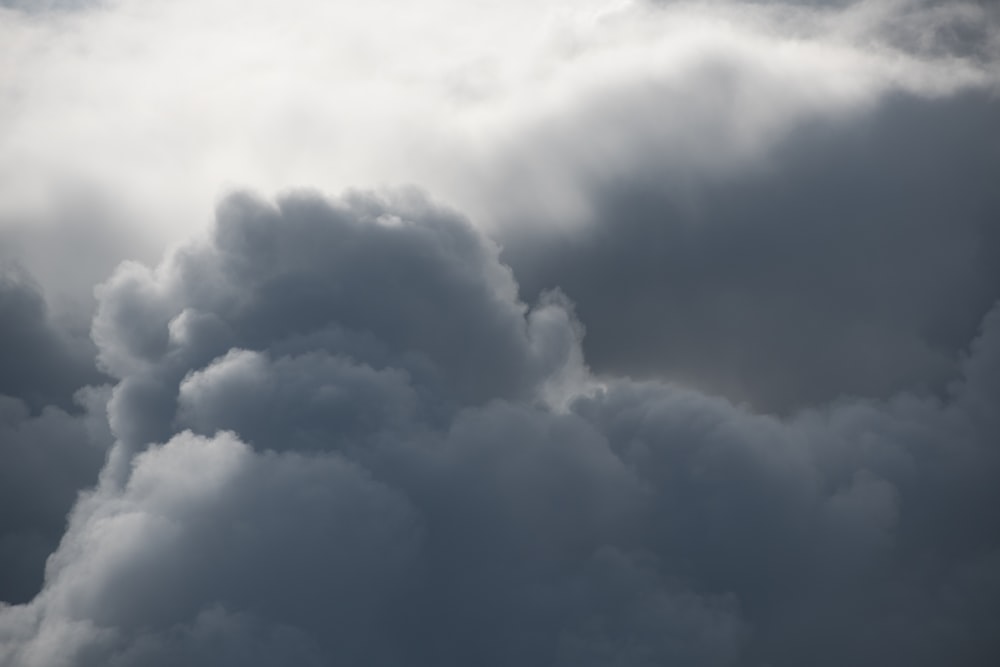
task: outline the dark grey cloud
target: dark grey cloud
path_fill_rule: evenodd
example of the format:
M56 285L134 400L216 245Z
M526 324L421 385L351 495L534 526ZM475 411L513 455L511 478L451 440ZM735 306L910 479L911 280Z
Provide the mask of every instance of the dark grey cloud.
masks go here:
M96 349L88 339L82 339L53 322L41 289L25 269L0 262L0 462L0 588L0 601L25 602L40 589L45 558L56 548L64 531L67 513L73 505L78 491L95 483L111 439L103 417L107 394L98 388L79 389L86 385L98 385L107 378L98 372L94 363Z
M662 17L642 5L549 15L510 61L491 23L516 25L537 8L498 13L470 52L475 26L434 26L439 4L390 30L393 45L433 33L455 47L455 73L442 72L434 54L387 60L366 36L325 42L365 50L386 78L373 87L357 70L324 67L333 51L290 13L263 77L256 77L259 36L274 27L271 9L253 6L221 51L210 19L192 34L185 11L61 15L104 3L0 1L26 64L8 87L14 98L8 189L0 218L0 261L6 262L0 296L0 667L329 664L412 665L993 665L1000 661L1000 524L999 519L1000 288L997 101L986 93L954 93L996 80L998 14L993 3L928 0L729 0L671 3ZM223 200L210 233L155 260L127 229L129 203L151 209L140 234L184 221L233 164L256 183L312 174L324 182L414 173L497 224L498 246L457 214L415 192L286 195L273 202L242 193ZM91 181L108 200L64 190L66 181ZM166 85L123 89L139 70ZM477 94L440 97L472 77ZM229 2L206 9L225 23Z
M75 506L63 542L48 563L45 587L31 603L0 609L0 662L14 667L160 664L604 665L994 664L999 656L1000 538L996 403L1000 398L1000 306L986 303L968 335L953 383L937 397L901 391L886 399L848 399L778 419L672 383L588 377L579 348L581 331L566 297L549 293L531 307L519 301L512 274L498 260L499 251L458 216L411 193L328 200L300 192L271 204L240 194L223 203L211 238L183 247L154 268L128 263L101 287L94 332L104 369L119 380L108 406L117 442L99 485Z
M497 261L498 250L455 214L436 207L414 193L401 192L384 199L359 193L337 203L307 194L292 194L272 206L244 194L224 201L211 243L184 248L154 272L139 264L125 264L103 287L93 329L102 369L121 380L111 405L111 418L120 439L134 447L167 439L174 429L177 399L187 403L179 418L215 425L221 405L204 408L201 392L229 393L214 386L235 374L234 386L252 386L253 367L274 360L289 385L274 387L276 400L295 402L295 392L312 393L298 369L323 362L372 397L413 395L423 419L442 419L460 406L533 393L541 375L553 371L573 344L573 328L567 323L563 332L547 318L544 307L525 320L526 307L516 300L517 288L509 269ZM329 402L294 408L381 426L383 416L361 414L348 402L359 397L344 391L329 396ZM223 358L230 350L268 351L269 359L237 355ZM301 358L308 353L345 355L345 359ZM205 369L200 375L184 378L197 369Z
M621 385L599 400L586 401L578 409L603 426L613 446L656 491L656 548L674 573L736 594L755 630L738 664L844 664L933 664L943 661L986 665L996 658L997 645L988 629L998 621L996 543L1000 524L988 509L996 503L996 420L981 408L997 400L996 387L977 383L976 375L996 376L994 352L1000 311L993 309L965 367L966 378L945 401L902 394L884 402L848 401L781 421L734 410L730 405L657 384Z
M50 404L71 408L73 393L83 385L100 384L104 376L99 373L94 362L96 350L91 341L65 329L52 320L50 310L40 286L23 267L0 260L0 394L17 397L35 410Z
M0 395L0 502L0 601L13 603L29 601L40 590L46 557L57 547L65 529L67 514L75 503L78 492L95 484L111 439L103 415L108 392L98 389L85 389L78 394L78 404L72 413L51 405L33 416L24 402L14 397Z
M503 258L513 266L526 299L556 284L572 297L587 328L586 356L597 372L678 379L771 410L786 411L831 400L845 394L884 396L910 386L938 392L957 376L960 354L986 309L1000 294L1000 199L993 184L1000 167L1000 107L990 95L979 93L937 99L891 96L868 115L846 119L817 116L799 124L756 162L716 173L678 170L671 157L648 149L623 170L587 175L594 221L568 230L539 218L505 233Z

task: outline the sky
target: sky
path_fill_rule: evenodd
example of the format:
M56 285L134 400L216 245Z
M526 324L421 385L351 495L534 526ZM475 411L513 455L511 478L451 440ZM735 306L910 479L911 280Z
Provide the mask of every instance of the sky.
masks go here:
M1000 31L1000 6L987 0L371 0L365 3L302 0L0 0L0 667L320 666L715 667L993 665L1000 663Z

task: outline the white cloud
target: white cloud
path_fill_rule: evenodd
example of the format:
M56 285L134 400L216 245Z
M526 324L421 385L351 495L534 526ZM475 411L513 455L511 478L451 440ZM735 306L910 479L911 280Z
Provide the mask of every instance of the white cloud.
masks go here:
M851 112L896 87L934 94L988 81L988 70L976 62L914 54L888 46L879 36L896 13L871 2L842 15L783 6L673 3L658 7L639 2L496 2L352 3L185 0L168 3L121 0L59 15L4 14L0 120L0 217L9 219L50 207L66 186L91 188L107 196L152 238L175 239L207 223L214 200L234 185L270 192L307 183L334 192L345 187L408 183L424 186L487 224L540 209L564 216L581 214L580 172L621 169L638 146L670 154L682 169L718 168L758 154L775 135L804 115Z

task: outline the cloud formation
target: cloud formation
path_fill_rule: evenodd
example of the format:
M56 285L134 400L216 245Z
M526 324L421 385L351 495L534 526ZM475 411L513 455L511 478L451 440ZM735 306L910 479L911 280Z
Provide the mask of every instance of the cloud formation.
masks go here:
M1000 216L997 88L999 15L991 2L919 0L616 1L363 3L247 0L0 2L0 636L0 667L334 664L411 665L996 665L1000 655L1000 521L996 520L1000 389Z
M11 396L0 395L0 455L3 461L0 477L0 599L7 602L26 602L36 594L41 586L46 557L57 547L65 529L67 514L76 502L78 491L95 484L111 440L103 415L107 392L90 388L78 392L78 404L72 412L50 405L37 414L32 414L24 402Z
M686 172L749 163L790 125L803 118L847 115L899 90L932 96L995 83L996 61L893 45L886 32L912 13L917 34L955 14L974 27L996 24L971 11L916 11L914 2L865 2L844 11L825 11L802 3L614 2L603 0L539 3L523 0L472 7L456 0L429 0L420 11L402 11L392 0L375 0L362 7L292 0L279 9L266 0L182 0L168 4L115 0L50 20L8 11L0 25L6 69L0 92L0 218L31 214L60 198L67 184L110 198L147 233L180 240L208 219L219 192L234 185L271 193L308 184L332 192L359 185L413 183L470 213L478 224L493 225L544 210L572 217L585 209L587 183L573 177L574 169L613 174L638 149L656 149Z
M813 120L791 130L752 167L707 175L683 174L657 149L633 151L634 164L620 173L589 176L593 216L581 229L544 223L503 230L504 260L512 264L527 298L557 284L572 296L587 327L586 356L599 372L678 379L771 410L785 411L832 400L844 394L882 397L923 383L925 391L939 391L957 376L959 356L987 308L1000 296L1000 237L996 230L1000 201L989 184L1000 171L1000 152L989 138L1000 133L1000 106L991 94L973 93L931 100L905 95L888 98L863 118Z
M16 265L4 263L0 267L0 375L0 393L18 397L36 409L51 404L66 406L70 404L73 393L81 386L99 382L101 376L93 365L93 354L89 340L80 340L63 331L50 321L48 305L38 285L24 269Z
M565 298L551 293L531 309L517 300L512 274L498 260L498 248L458 216L411 193L330 200L300 192L271 204L240 194L223 203L212 236L176 250L154 269L127 263L103 286L94 330L103 369L119 380L108 406L117 442L100 484L75 507L62 545L48 562L45 587L32 602L0 611L0 660L11 665L299 664L526 665L626 664L747 665L760 664L990 664L995 661L1000 528L989 509L997 503L997 417L1000 311L990 310L963 360L961 377L944 400L901 393L888 400L852 400L778 420L674 384L588 377L579 349L581 331Z
M90 341L80 341L51 321L48 306L38 286L22 267L0 263L0 462L0 600L24 602L32 597L40 587L45 558L55 549L64 530L66 515L75 502L77 490L95 483L111 439L102 418L107 393L88 385L99 385L104 378L94 366Z

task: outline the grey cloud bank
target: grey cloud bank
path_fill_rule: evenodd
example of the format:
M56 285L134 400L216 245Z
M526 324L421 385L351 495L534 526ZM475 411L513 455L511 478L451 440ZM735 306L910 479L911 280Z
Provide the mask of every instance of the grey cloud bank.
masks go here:
M5 263L0 265L0 310L3 315L0 336L0 393L18 397L36 410L46 405L69 406L75 390L84 385L100 383L101 376L93 364L94 349L89 340L74 337L51 321L48 306L40 288L22 267Z
M41 584L44 559L58 544L65 526L65 517L76 500L77 491L95 483L111 438L100 416L107 398L105 391L87 385L99 385L106 378L94 367L91 341L80 340L54 323L39 287L22 267L0 262L0 462L0 600L25 601L31 598Z
M329 200L304 192L271 204L240 194L223 203L211 238L179 248L154 269L127 263L101 288L94 328L101 367L118 381L107 407L116 442L99 484L72 510L66 535L47 566L45 587L32 602L0 610L0 661L13 666L209 664L597 665L993 664L997 657L1000 527L991 509L997 505L1000 315L988 308L944 399L900 393L885 400L847 400L778 420L670 383L589 378L579 349L581 330L566 298L550 293L532 308L516 300L517 286L494 246L455 214L406 192Z
M151 667L181 665L678 665L687 666L994 665L1000 662L1000 197L997 10L990 2L852 1L469 3L431 0L410 11L389 0L348 8L337 2L0 2L0 567L0 667ZM416 188L321 195L348 184L410 183ZM246 186L205 213L231 182Z
M561 229L542 220L503 232L504 258L514 269L526 298L557 285L571 295L589 332L584 345L588 360L598 372L677 379L767 409L785 412L852 394L882 397L908 387L937 393L957 377L960 355L985 312L1000 295L1000 199L993 184L1000 169L1000 105L990 93L971 93L937 99L891 96L863 117L810 119L791 129L752 166L710 175L684 173L658 152L637 150L634 164L617 174L590 176L593 221L582 229Z

